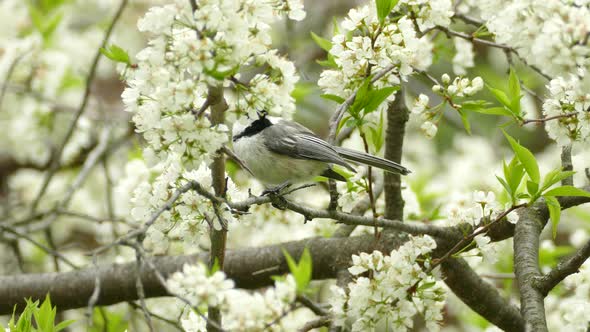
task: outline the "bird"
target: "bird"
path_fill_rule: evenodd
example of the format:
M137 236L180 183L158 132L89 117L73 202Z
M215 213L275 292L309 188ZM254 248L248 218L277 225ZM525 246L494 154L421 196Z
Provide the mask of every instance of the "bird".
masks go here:
M339 165L351 171L356 172L349 162L365 165L382 169L387 172L405 175L412 173L409 169L395 162L354 150L332 145L319 137L309 129L299 123L276 117L268 116L266 111L258 112L258 118L249 121L246 125L235 123L232 130L232 138L233 150L235 154L252 174L256 178L266 185L280 188L312 179L317 176L322 176L340 181L346 181L345 177L333 170L332 165Z

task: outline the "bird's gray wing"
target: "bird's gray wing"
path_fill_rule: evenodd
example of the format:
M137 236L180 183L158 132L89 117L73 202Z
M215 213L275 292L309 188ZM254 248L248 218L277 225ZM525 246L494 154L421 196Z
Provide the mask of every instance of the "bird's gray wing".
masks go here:
M263 130L264 140L266 146L270 151L295 158L316 160L343 166L350 170L355 171L336 151L332 146L318 137L308 129L296 123L282 120L281 125L273 125Z
M370 166L379 168L392 173L406 175L412 172L403 166L395 162L371 155L362 152L340 147L334 147L338 154L344 158L344 159L358 163L361 163Z

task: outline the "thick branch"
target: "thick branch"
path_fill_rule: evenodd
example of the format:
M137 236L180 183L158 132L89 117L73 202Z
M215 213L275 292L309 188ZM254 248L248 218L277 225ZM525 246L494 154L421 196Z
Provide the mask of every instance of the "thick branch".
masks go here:
M387 127L385 143L385 159L400 163L403 149L403 141L405 133L405 125L409 118L409 113L404 100L403 90L400 90L397 94L394 102L390 104L387 110ZM389 219L403 220L403 216L404 202L401 193L401 175L386 172L384 176L384 190L386 206L384 216Z
M209 263L210 268L216 265L222 270L224 270L224 265L227 237L227 224L220 216L216 216L221 224L222 228L218 230L210 226L211 255ZM214 87L210 86L208 90L208 99L211 105L211 119L212 125L219 125L224 123L225 116L225 112L228 107L223 95L223 85ZM211 172L214 191L217 197L225 197L226 188L225 167L225 155L219 151L211 166ZM209 319L216 324L207 323L207 331L220 331L214 325L222 326L220 309L213 307L209 307L208 314Z
M361 236L342 239L313 238L270 246L226 251L225 271L229 278L235 281L237 287L251 289L271 285L274 281L269 277L289 272L282 250L284 248L293 257L299 258L306 246L312 255L314 279L334 278L339 269L349 266L351 255L374 250L377 246L384 250L391 250L399 246L403 240L396 237L383 237L379 243L375 243L373 236ZM120 302L139 299L136 288L137 266L135 262L123 264L100 265L97 269L93 267L70 272L60 273L26 274L0 277L0 315L12 313L14 304L18 304L22 310L25 298L42 299L47 292L51 293L52 302L61 310L85 307L94 289L96 276L100 278L101 290L96 305L108 305ZM209 254L201 254L192 256L156 257L151 259L157 269L165 276L180 270L184 264L193 264L197 261L208 262ZM161 296L165 296L166 292L154 273L145 265L140 272L146 298Z
M484 281L463 259L450 259L442 263L442 271L445 277L444 281L455 294L467 305L473 310L497 326L506 331L525 331L524 321L517 308L512 305L499 294L497 288Z
M528 209L524 209L519 213L520 219L515 228L514 241L514 259L515 273L520 293L521 311L527 325L531 331L548 331L545 317L544 296L534 285L535 281L541 277L538 260L539 252L539 236L546 221L543 215L538 211L533 208Z

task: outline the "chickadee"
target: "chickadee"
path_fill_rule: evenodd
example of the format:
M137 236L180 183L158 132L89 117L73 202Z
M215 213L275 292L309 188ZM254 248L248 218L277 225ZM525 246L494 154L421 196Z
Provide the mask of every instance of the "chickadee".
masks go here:
M356 171L346 160L382 169L388 172L406 175L411 171L397 163L361 152L332 145L321 139L306 127L294 122L267 116L264 112L255 120L245 126L235 123L233 130L233 148L235 153L256 178L268 185L279 185L290 184L308 180L319 175L341 181L347 181L344 177L333 170L331 164L340 165L354 172Z

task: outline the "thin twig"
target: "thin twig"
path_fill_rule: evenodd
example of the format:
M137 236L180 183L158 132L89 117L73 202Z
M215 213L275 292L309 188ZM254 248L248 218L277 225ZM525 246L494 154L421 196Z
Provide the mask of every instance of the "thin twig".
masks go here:
M151 215L151 216L142 227L130 232L111 243L97 248L93 250L91 254L99 254L104 252L108 250L117 245L121 245L130 240L142 235L146 233L149 228L159 217L163 213L168 210L172 208L174 203L178 200L183 193L185 193L193 188L193 183L189 182L180 188L177 189L169 200L159 209Z
M79 267L63 255L57 251L47 247L44 245L38 242L26 234L22 233L15 229L11 227L0 224L0 230L12 234L17 237L23 239L56 258L60 260L72 268L76 269Z
M572 255L561 260L554 269L553 269L539 280L535 282L535 285L541 292L545 296L558 284L569 275L579 272L579 269L586 261L590 256L590 240L586 244L579 249Z
M136 249L136 253L137 271L138 271L136 279L136 288L142 310L147 324L149 328L150 332L154 332L154 328L152 323L150 314L147 308L145 300L145 293L140 271L143 269L143 260L141 250L137 249L140 245L136 243L133 247Z
M324 316L314 320L310 321L306 323L299 329L298 328L298 332L307 332L313 329L322 327L327 326L331 323L331 317L329 316Z
M453 36L461 38L472 42L478 44L496 48L504 50L513 54L517 56L521 62L527 66L532 69L547 80L552 80L551 76L546 74L538 67L534 65L530 64L518 53L516 49L510 46L503 44L498 43L491 41L478 38L471 35L456 31L450 29L442 26L437 26L434 28L443 32L448 36Z
M478 228L472 233L465 237L454 246L442 256L440 258L434 259L431 265L427 271L430 272L444 261L450 257L454 254L462 249L467 245L471 243L476 236L487 232L491 227L499 222L510 213L515 210L526 206L526 204L519 204L511 207L500 214L496 219L489 223L483 226Z
M86 316L87 314L87 321L88 321L87 325L90 326L93 324L93 310L99 298L100 294L101 284L100 280L100 276L98 272L97 256L93 254L92 261L93 265L97 272L96 274L94 283L95 283L93 292L88 301L87 311Z
M57 146L57 150L52 155L50 168L45 177L44 178L41 188L31 206L31 215L35 212L40 201L47 189L50 182L60 166L62 154L65 148L76 128L79 119L85 111L90 97L92 84L94 80L99 61L102 55L100 49L105 47L115 26L128 2L128 0L122 0L113 19L108 27L100 46L96 52L85 83L85 89L82 101L71 122L61 143Z
M571 112L573 113L569 113L557 115L539 119L523 119L521 123L523 125L525 125L531 123L542 123L553 120L558 119L571 117L576 115L577 113L575 112Z
M329 312L313 301L307 297L303 295L297 295L296 300L304 306L311 310L315 314L319 316L326 316L330 313Z

